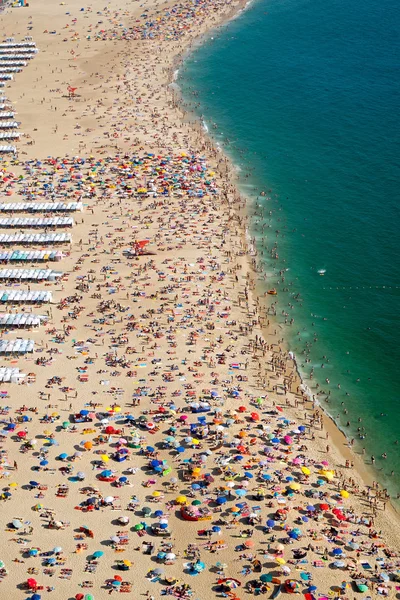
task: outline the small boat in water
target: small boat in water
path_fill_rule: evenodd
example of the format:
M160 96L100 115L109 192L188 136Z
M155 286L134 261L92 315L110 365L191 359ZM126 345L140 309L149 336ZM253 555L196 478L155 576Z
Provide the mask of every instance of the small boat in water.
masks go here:
M275 288L274 288L270 290L268 290L267 294L270 295L277 295L277 292Z
M318 273L320 276L324 276L326 272L326 269L320 269L319 271L318 269Z

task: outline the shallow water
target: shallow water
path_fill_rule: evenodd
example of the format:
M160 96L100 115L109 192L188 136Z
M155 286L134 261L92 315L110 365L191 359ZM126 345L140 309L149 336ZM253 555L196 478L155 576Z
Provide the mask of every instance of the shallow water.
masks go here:
M400 43L397 33L400 23L400 6L392 0L319 3L314 0L261 0L216 33L187 60L177 79L188 105L201 115L213 136L241 167L242 190L257 202L262 216L252 220L265 271L271 275L265 286L278 288L278 319L287 320L286 333L306 377L313 367L313 383L330 392L330 403L321 402L350 438L354 436L356 451L364 447L366 463L374 454L379 478L394 496L400 491L399 445L394 444L400 436L397 327L400 292L400 262L397 255L399 212L397 199L400 180L400 129L399 125L400 101L398 78ZM271 259L271 250L277 241L279 258ZM360 440L358 428L365 427L366 438ZM288 269L282 283L279 270ZM262 189L267 195L255 199Z

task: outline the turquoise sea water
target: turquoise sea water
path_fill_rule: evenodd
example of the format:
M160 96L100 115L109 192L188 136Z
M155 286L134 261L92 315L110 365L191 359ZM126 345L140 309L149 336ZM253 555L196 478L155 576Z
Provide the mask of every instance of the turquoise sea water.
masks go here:
M278 317L281 322L294 318L294 325L286 324L286 334L305 376L314 368L313 381L332 394L327 405L322 394L319 399L350 438L354 436L356 452L365 447L365 462L374 454L379 478L394 496L400 492L400 434L399 381L399 339L400 262L399 258L400 116L400 5L393 0L364 0L320 2L313 0L259 0L245 12L218 32L187 59L177 78L187 104L202 116L211 133L239 167L243 188L259 205L253 226L265 272L270 275L265 286L278 288ZM276 242L279 258L271 259L271 250ZM359 427L365 427L366 439L359 439ZM278 272L286 268L284 283ZM257 198L257 191L266 191L266 196ZM320 269L327 270L324 276L317 275Z

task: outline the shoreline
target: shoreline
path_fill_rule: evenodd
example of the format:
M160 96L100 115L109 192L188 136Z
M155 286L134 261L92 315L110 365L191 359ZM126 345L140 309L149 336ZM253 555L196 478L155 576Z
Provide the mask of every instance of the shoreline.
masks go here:
M195 524L193 529L177 515L180 506L173 500L178 493L202 500L209 496L213 508L223 488L252 489L251 477L245 480L242 474L231 487L215 466L236 449L239 430L252 431L257 445L243 437L249 464L266 444L276 459L270 464L274 486L261 482L271 497L269 505L262 499L262 523L277 504L272 492L287 486L285 477L293 475L306 489L309 480L291 466L292 454L300 452L302 443L310 447L310 469L327 458L337 473L335 487L326 482L325 490L336 497L341 489L357 488L345 479L359 476L351 469L341 474L340 445L327 454L317 419L294 391L298 383L293 375L291 392L282 394L283 377L295 370L287 354L288 348L263 323L249 244L247 207L242 192L231 183L236 169L222 151L215 149L205 131L182 118L169 83L173 69L161 52L170 53L169 42L105 40L97 48L84 40L88 27L79 24L80 3L74 3L81 41L78 49L69 40L62 55L91 48L82 58L69 58L68 69L57 57L57 38L44 49L39 73L34 62L9 91L23 114L22 124L38 145L21 147L20 161L47 156L51 146L53 156L84 156L87 165L79 172L85 209L77 218L70 253L60 264L67 277L53 288L55 299L48 329L62 335L70 324L75 331L58 345L52 332L37 333L41 359L54 349L54 363L43 369L33 364L33 357L17 359L26 372L35 371L36 381L26 386L8 386L14 408L20 401L38 409L28 427L30 435L44 440L47 427L59 446L47 452L54 473L43 469L32 475L33 451L20 458L15 440L9 443L10 457L19 459L18 470L11 472L21 488L34 476L48 485L42 505L56 509L58 518L70 521L70 528L48 532L32 507L37 501L32 490L18 489L12 499L4 504L3 524L20 516L33 522L35 544L45 551L59 543L73 570L71 582L46 578L39 568L38 579L56 587L54 598L66 598L80 591L83 579L93 580L95 600L109 595L103 579L114 574L118 558L128 558L135 565L125 577L134 581L134 595L161 597L161 588L145 578L146 571L158 566L155 551L150 557L140 550L146 540L158 545L161 539L151 534L141 537L135 526L145 519L139 507L159 508L171 525L171 539L177 558L166 568L169 574L195 587L194 598L215 594L216 560L228 562L230 576L242 578L236 546L244 535L222 525L227 548L213 556L196 532L208 523ZM208 398L213 410L226 411L221 427L227 443L210 443L206 469L214 472L215 483L210 494L191 490L177 446L165 447L163 425L175 428L186 457L198 457L197 444L191 447L179 416L187 416L192 388L198 401ZM237 413L238 401L231 389L241 387L240 400L251 410L260 410L264 426L279 430L279 409L293 423L307 427L290 450L275 451L265 432ZM54 498L56 485L70 480L56 473L71 461L72 467L86 472L86 482L99 487L99 512L83 514L74 508L86 499L71 480L68 500ZM111 424L117 423L123 431L95 447L82 446L107 425L96 415L93 434L85 434L85 425L69 423L70 415L84 408L91 410L96 402ZM173 192L172 181L154 196L152 184L165 170L166 177L182 171L199 196ZM194 541L208 569L194 579L185 572L185 541ZM377 510L376 527L384 531L383 547L398 542L398 524L389 511ZM267 550L272 543L259 526L254 534L265 569L286 577ZM121 513L129 516L129 542L121 556L111 544ZM33 557L24 565L7 564L11 574L2 582L4 591L15 590L27 568L38 567ZM345 575L332 569L317 572L310 561L323 555L318 549L309 562L317 584L333 588ZM353 505L365 521L374 520L364 497L355 492L348 504L339 497L338 504L351 514ZM140 471L131 473L113 459L122 434L131 442L130 466ZM160 431L154 433L146 426L130 427L118 414L125 415L160 417ZM99 480L97 462L129 479L128 485L116 488ZM81 554L75 547L74 535L84 523L93 528L96 537ZM149 459L165 458L175 482L149 474ZM150 239L151 254L125 258L126 246L138 239ZM287 504L298 519L305 515L306 495L296 492ZM68 79L81 95L74 101L51 91ZM207 159L208 177L219 193L210 194L195 174L201 172L203 152ZM87 557L102 548L99 572L86 571ZM307 529L321 526L310 518L301 544L314 544L313 533ZM73 11L53 6L55 31L68 19L57 12ZM102 16L113 28L125 9L123 4L120 13ZM62 310L60 300L77 295L82 298ZM75 459L55 459L61 451L82 454ZM139 500L132 512L124 512L133 493ZM48 383L48 377L62 374L62 387ZM131 362L131 376L117 363L121 359ZM276 537L283 535L288 525L276 523ZM120 499L111 508L104 499L109 494ZM47 411L50 415L46 424L33 421ZM216 506L214 519L230 517ZM183 165L195 155L193 173ZM115 304L109 311L98 308L103 301ZM254 340L260 336L267 341L268 351ZM217 362L219 353L227 353L226 364ZM232 424L224 420L236 413L239 422ZM258 395L267 396L260 408L255 404ZM334 542L347 547L345 533ZM372 526L363 533L368 548ZM244 584L235 597L247 598ZM54 52L44 71L45 54ZM24 170L21 164L12 166L17 175ZM209 421L217 442L221 435ZM196 424L198 413L192 413L190 423ZM58 410L62 417L51 417L51 410ZM67 183L67 194L78 191ZM185 38L173 45L178 52ZM33 94L32 102L24 95L26 90ZM290 565L290 547L284 550ZM221 530L211 534L218 541ZM211 303L216 313L205 310ZM67 429L59 424L68 418ZM35 121L39 113L45 124ZM160 151L160 164L153 155ZM10 544L10 557L17 547ZM144 575L134 580L136 570ZM29 108L32 122L25 119ZM249 492L248 503L256 502ZM199 447L207 448L207 438ZM218 389L217 398L209 392ZM145 480L154 476L155 484ZM145 521L155 524L153 516Z
M371 466L364 462L350 444L351 439L346 433L336 422L325 406L323 402L316 398L312 388L308 387L307 379L302 377L301 373L296 361L294 360L295 367L300 385L306 385L316 405L323 411L325 426L329 425L329 430L337 450L343 458L356 462L354 468L365 485L370 486L379 478L379 473ZM198 130L194 128L196 123L201 125L203 135L206 140L225 160L235 181L234 185L239 196L246 199L246 208L239 210L239 215L246 219L245 229L242 233L245 240L247 227L251 228L251 205L256 202L256 198L246 194L246 192L240 189L240 181L237 175L240 168L213 137L208 128L204 128L203 115L199 117L195 110L179 107L183 114L188 111L194 119L193 127L198 134ZM183 104L184 96L177 81L178 67L184 64L188 57L202 45L208 41L213 32L228 24L234 19L240 17L241 13L253 4L255 0L248 2L242 2L242 7L233 15L222 23L200 35L198 41L196 39L194 44L177 56L174 66L171 70L173 74L170 84L174 85L178 95L178 104ZM390 498L389 503L394 515L399 518L399 508L396 504L396 499ZM267 313L270 320L274 320L274 325L281 328L281 334L285 334L285 327L281 325L277 319ZM284 339L282 345L287 353L290 349L289 340ZM251 258L249 253L248 267L257 278L257 273L251 265ZM262 302L264 293L257 293L258 301ZM270 337L271 331L266 329L266 336ZM383 483L378 485L383 489ZM313 404L312 399L309 404Z

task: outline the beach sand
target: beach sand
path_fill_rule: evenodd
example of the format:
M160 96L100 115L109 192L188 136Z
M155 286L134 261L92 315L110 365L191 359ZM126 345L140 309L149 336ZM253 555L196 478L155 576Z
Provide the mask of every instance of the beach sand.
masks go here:
M188 14L185 4L142 2L85 5L73 0L6 10L0 25L3 38L31 36L41 51L5 90L25 136L18 144L18 161L3 161L2 201L83 201L84 212L74 213L73 244L63 247L64 259L51 267L65 274L56 284L30 284L30 288L52 290L54 303L33 309L36 314L47 315L47 324L29 332L7 331L1 336L9 341L18 337L35 339L35 352L27 357L3 357L0 364L34 374L34 381L0 386L8 395L2 400L4 421L20 419L3 441L1 523L3 531L0 554L7 571L0 584L1 597L26 598L24 584L30 576L38 582L40 596L67 599L86 592L98 600L118 591L118 584L106 584L117 575L131 584L133 597L160 597L166 583L145 578L148 572L158 568L192 588L194 598L220 597L217 562L227 565L219 571L240 581L242 586L225 592L231 597L246 598L245 584L261 578L254 559L261 562L261 574L298 581L298 592L310 589L309 572L315 596L354 597L354 587L339 588L344 580L350 585L355 572L368 579L369 595L377 595L374 573L397 573L400 535L397 515L374 489L367 492L359 471L345 467L345 460L355 460L342 434L301 394L294 364L274 323L267 326L261 301L255 293L257 279L246 234L245 202L234 187L234 172L225 158L213 148L198 126L189 125L170 85L173 69L199 37L234 14L240 3L206 2ZM213 521L189 522L182 520L176 498L182 495L210 506ZM153 514L158 509L166 516L174 560L165 565L156 558L164 538L149 531L161 519ZM108 469L127 479L120 487L98 479L100 473ZM73 414L83 410L95 413L92 422L74 425ZM148 241L139 257L123 254L138 241ZM196 562L197 554L206 567L195 577L185 563ZM189 432L202 415L206 418L208 431ZM248 504L249 524L245 505L236 520L231 508L240 501ZM212 411L197 414L189 404L204 402ZM112 458L128 445L128 459L120 463ZM142 39L145 21L157 24L148 28L154 39ZM122 559L134 565L124 572L115 568ZM90 496L98 510L81 511ZM166 461L158 471L148 466L151 460ZM55 530L47 525L54 520L68 524ZM144 542L154 543L152 555L144 553ZM69 487L65 497L57 493L60 483ZM96 566L91 559L95 551L103 552ZM395 582L389 582L388 595L396 595ZM57 565L44 566L47 552ZM276 524L265 532L266 521L273 517ZM93 531L94 539L79 530L84 526ZM304 549L304 558L295 558L292 551ZM151 516L143 517L143 506L152 508ZM120 430L120 434L107 434L107 426ZM14 519L21 519L22 527L9 526ZM117 523L120 516L128 516L129 524ZM77 472L85 473L83 483L76 480ZM343 568L331 566L341 556ZM134 529L143 521L145 534ZM82 494L83 487L99 490ZM187 544L195 545L192 559ZM22 312L16 305L6 311ZM121 531L119 542L110 540ZM268 598L275 587L269 582ZM51 196L50 183L58 197Z

